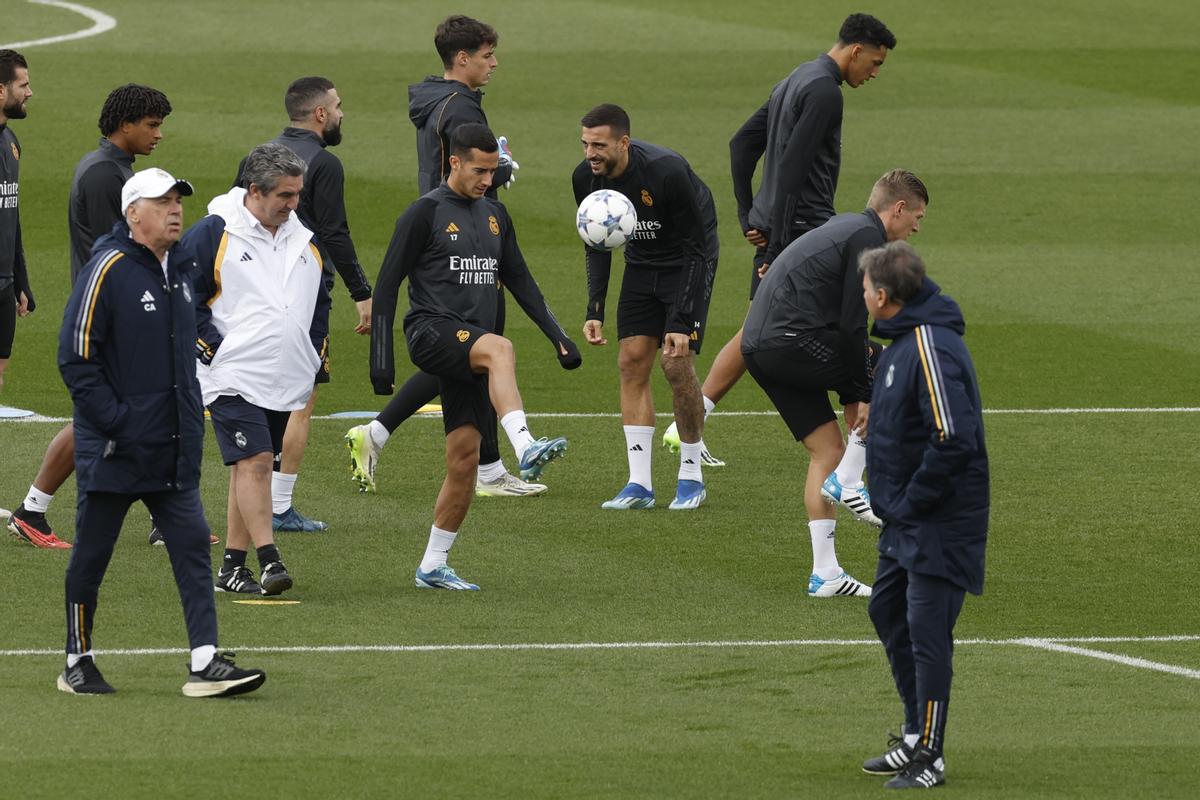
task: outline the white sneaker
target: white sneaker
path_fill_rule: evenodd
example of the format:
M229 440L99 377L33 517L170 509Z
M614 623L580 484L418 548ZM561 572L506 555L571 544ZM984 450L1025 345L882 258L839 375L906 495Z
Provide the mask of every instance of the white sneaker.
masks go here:
M835 578L826 580L820 578L814 573L810 575L808 590L808 595L813 597L824 598L839 596L851 596L870 597L872 591L870 586L861 583L844 571Z
M506 472L501 478L493 482L487 482L477 479L475 491L477 496L486 497L515 497L536 496L546 491L548 487L544 484L527 482Z
M823 483L821 491L822 496L830 503L843 506L850 511L855 518L878 528L882 528L882 521L872 510L870 495L861 481L857 486L843 486L839 481L835 472L830 474Z

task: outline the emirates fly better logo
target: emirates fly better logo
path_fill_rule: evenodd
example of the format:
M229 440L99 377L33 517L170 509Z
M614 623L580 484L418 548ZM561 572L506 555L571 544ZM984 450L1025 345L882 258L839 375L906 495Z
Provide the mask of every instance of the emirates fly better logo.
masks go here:
M463 257L452 255L449 260L449 270L458 274L457 284L462 285L495 285L496 281L495 275L498 265L498 259L485 256L467 256Z

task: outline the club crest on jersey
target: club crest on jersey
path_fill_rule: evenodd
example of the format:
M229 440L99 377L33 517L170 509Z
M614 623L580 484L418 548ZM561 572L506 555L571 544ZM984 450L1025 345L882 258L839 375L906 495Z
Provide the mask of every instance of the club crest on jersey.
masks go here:
M11 151L15 159L20 160L20 153L15 142L10 142Z
M885 386L889 388L893 385L894 379L894 364L890 365L885 379Z
M489 229L493 235L499 236L500 231L497 218L493 215L489 215L488 219L489 225Z
M642 203L648 207L653 207L653 199L647 190L643 188L641 191L641 199Z
M465 343L470 337L470 331L459 329L455 335L460 343Z

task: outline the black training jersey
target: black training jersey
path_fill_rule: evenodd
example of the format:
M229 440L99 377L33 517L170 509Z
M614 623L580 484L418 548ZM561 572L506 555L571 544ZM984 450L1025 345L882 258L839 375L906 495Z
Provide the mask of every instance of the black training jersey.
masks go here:
M314 233L314 241L321 254L327 276L327 289L332 289L333 269L340 275L354 302L362 301L371 297L371 286L361 266L351 237L345 208L344 187L345 182L344 169L339 159L328 151L325 141L315 132L301 128L288 127L272 141L287 147L297 154L307 165L297 213L303 225ZM234 185L248 188L244 179L245 158L239 165Z
M91 258L93 246L97 239L111 231L114 225L124 217L120 202L122 189L126 181L133 176L134 157L107 139L101 138L98 148L84 156L75 168L69 198L68 217L71 263L71 280L73 284L84 266Z
M378 386L392 382L394 375L393 328L399 285L408 277L410 309L404 319L404 333L410 342L427 330L432 323L443 321L464 322L494 333L496 325L498 288L501 281L533 321L556 347L556 353L564 364L578 359L578 350L556 320L531 274L520 251L511 219L502 203L488 198L473 200L460 196L445 184L415 201L398 220L377 281L373 303L371 359L372 381Z
M666 332L691 333L694 301L702 301L707 264L717 258L717 222L712 194L683 157L669 149L638 140L631 140L628 165L622 174L615 178L593 175L586 159L574 170L572 181L576 203L598 189L611 189L624 194L636 208L638 219L636 230L625 246L625 268L650 270L685 269L689 276L681 283L675 318L667 322ZM586 318L603 321L612 253L585 247L585 260L588 278L588 306Z
M867 314L862 295L862 282L857 270L859 257L865 250L883 246L887 234L878 215L872 208L862 212L841 214L795 240L772 263L756 293L743 327L742 350L746 354L764 350L801 347L821 360L841 359L848 369L862 400L869 399L871 384L867 351Z
M19 168L21 149L16 136L6 124L0 124L0 289L12 285L16 294L24 292L29 299L31 311L34 305L29 285L21 234L19 212Z
M775 86L768 101L749 118L730 143L734 190L744 228L754 228L769 235L767 258L769 263L789 244L795 227L810 228L821 225L834 214L834 200L840 168L843 107L840 68L828 54L801 65ZM762 156L762 181L750 207L745 209L754 164Z

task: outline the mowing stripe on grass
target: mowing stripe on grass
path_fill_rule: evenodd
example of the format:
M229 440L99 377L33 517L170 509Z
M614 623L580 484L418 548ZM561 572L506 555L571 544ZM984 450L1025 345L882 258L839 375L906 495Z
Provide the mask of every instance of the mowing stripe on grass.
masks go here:
M1149 660L1064 644L1059 642L1040 639L1023 639L1013 643L1033 648L1088 657L1133 667L1167 673L1194 679L1200 679L1200 670L1196 670Z
M1082 407L1078 408L1063 408L983 409L984 415L1072 415L1111 414L1200 413L1200 407ZM613 419L622 417L619 412L528 412L527 418L580 418ZM770 417L779 415L777 411L712 411L708 417ZM52 417L35 414L34 416L5 421L15 423L53 423L62 424L73 420L69 417ZM347 420L333 415L313 415L314 420ZM673 418L673 412L656 412L656 418ZM424 414L417 417L431 419L441 419L439 414Z
M40 39L4 44L0 44L0 48L15 49L22 49L35 46L76 40L98 35L113 29L117 26L117 19L94 9L78 4L61 0L27 0L32 3L60 8L78 13L92 20L94 24L89 28L71 33L53 36Z
M415 645L389 644L266 646L241 646L228 648L237 652L310 654L315 653L406 653L496 651L654 650L693 648L722 649L756 647L849 647L880 646L877 639L798 639L794 640L746 640L610 642L536 643L419 644ZM1131 643L1200 641L1200 635L1174 635L1166 636L1031 638L988 639L980 638L956 640L956 646L986 645L1016 645L1052 648L1062 643L1124 642ZM131 648L127 649L96 650L96 654L137 656L150 655L174 655L189 652L183 648ZM13 649L0 651L0 657L62 655L60 649ZM1083 650L1084 655L1098 652Z

